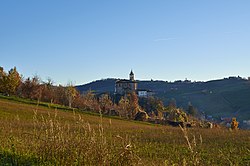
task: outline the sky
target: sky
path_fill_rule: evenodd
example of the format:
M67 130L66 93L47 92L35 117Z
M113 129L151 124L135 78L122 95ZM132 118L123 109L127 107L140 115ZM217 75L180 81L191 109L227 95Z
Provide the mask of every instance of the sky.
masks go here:
M16 66L18 71L26 78L38 75L44 80L51 78L55 84L65 85L70 82L76 85L84 84L96 80L108 78L127 78L132 68L137 80L158 80L171 81L188 79L194 81L204 81L224 78L232 76L250 77L250 0L244 0L116 0L8 0L0 0L0 65L7 71Z

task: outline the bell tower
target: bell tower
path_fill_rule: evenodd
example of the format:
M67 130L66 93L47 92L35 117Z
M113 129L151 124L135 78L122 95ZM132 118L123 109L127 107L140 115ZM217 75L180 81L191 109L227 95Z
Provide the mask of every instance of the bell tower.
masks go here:
M131 69L130 75L130 79L131 81L135 81L134 76L134 74L132 70Z

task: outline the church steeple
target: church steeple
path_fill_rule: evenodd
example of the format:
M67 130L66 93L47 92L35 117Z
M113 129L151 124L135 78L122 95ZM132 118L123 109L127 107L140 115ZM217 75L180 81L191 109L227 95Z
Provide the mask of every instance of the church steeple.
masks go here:
M134 76L134 74L132 70L131 69L130 75L130 79L131 81L135 81Z

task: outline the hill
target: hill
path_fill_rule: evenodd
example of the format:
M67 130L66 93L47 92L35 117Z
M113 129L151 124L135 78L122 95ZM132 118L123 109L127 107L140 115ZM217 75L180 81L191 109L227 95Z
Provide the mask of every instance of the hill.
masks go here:
M18 100L6 97L4 98L0 97L0 165L209 165L229 165L250 165L250 141L249 143L250 135L249 131L238 131L234 132L224 129L200 129L196 128L190 129L182 129L175 127L154 125L146 123L110 118L101 117L97 115L91 115L85 112L73 111L61 109L51 108L47 105L37 106L24 100Z
M230 117L235 116L241 121L250 119L250 82L246 80L239 77L231 77L223 79L204 82L176 81L177 82L153 81L138 81L138 87L141 89L148 89L154 91L155 96L163 100L165 105L167 105L171 99L175 99L179 107L187 108L189 102L201 112L205 113L209 117L213 116L213 118L219 119L222 117ZM84 85L75 87L82 92L92 90L98 93L103 93L105 92L114 93L115 83L116 79L109 79L105 80L100 80Z

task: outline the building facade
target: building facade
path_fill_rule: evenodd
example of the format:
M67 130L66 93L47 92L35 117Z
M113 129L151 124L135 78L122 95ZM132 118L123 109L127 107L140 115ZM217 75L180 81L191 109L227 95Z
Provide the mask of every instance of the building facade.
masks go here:
M135 77L133 72L132 69L129 75L129 80L125 79L119 80L116 81L115 86L115 94L122 95L124 95L128 93L135 92L136 92L138 84L136 80L135 82Z

